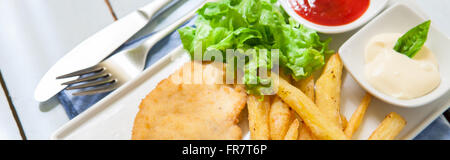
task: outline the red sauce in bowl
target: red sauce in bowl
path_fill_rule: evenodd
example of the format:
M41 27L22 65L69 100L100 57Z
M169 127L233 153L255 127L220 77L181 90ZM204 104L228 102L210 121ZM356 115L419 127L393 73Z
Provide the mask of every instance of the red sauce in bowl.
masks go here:
M367 10L370 4L370 0L289 0L292 6L296 13L305 19L309 21L320 25L333 26L338 26L348 24L356 20L364 14Z

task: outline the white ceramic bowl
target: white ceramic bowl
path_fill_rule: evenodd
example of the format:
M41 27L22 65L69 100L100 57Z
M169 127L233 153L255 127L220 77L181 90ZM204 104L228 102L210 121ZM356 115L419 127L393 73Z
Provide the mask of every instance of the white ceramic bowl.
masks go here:
M328 26L317 24L316 24L305 19L297 14L292 7L292 6L288 1L290 0L280 0L278 1L288 14L301 24L305 25L307 27L315 30L322 33L328 33L330 34L341 33L355 29L361 26L367 22L380 12L386 5L388 1L389 0L371 0L368 8L366 12L360 17L356 20L348 24L339 26Z
M388 103L399 106L406 107L417 107L424 106L444 95L449 91L450 79L450 39L441 32L437 30L431 25L428 38L425 44L434 53L439 64L439 69L441 77L441 82L438 87L428 94L418 98L407 100L398 99L384 94L371 86L365 78L364 70L365 60L364 62L365 49L370 39L377 34L386 33L404 33L419 24L427 20L417 11L411 8L406 4L400 3L391 7L375 18L343 44L339 50L339 53L346 68L354 78L362 87L376 97Z

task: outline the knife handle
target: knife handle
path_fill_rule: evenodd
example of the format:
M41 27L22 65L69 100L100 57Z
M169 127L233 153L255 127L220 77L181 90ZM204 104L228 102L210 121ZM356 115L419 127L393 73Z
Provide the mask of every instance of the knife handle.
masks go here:
M154 14L158 11L164 6L168 4L170 2L174 0L154 0L149 4L148 4L143 7L137 10L142 14L144 14L146 18L151 19Z

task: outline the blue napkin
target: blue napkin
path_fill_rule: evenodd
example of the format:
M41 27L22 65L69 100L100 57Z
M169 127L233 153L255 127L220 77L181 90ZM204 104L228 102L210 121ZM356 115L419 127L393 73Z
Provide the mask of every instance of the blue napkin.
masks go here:
M57 96L60 102L63 106L66 112L70 119L75 117L94 104L109 94L111 92L88 96L72 96L72 93L78 91L74 91L62 90ZM149 53L147 60L146 68L153 64L172 50L181 45L180 38L178 32L173 32L155 45ZM441 117L437 119L421 133L414 139L421 140L450 140L450 127L445 119ZM121 50L129 48L138 45L153 34L152 33L138 39L128 42L119 48L117 52ZM182 26L193 26L193 20Z
M450 125L446 118L443 116L441 116L433 122L423 131L417 136L416 135L415 140L450 140Z

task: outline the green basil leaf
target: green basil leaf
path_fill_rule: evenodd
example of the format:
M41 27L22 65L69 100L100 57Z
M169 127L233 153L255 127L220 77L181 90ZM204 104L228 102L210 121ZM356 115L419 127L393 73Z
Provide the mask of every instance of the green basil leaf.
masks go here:
M429 29L431 22L430 20L427 21L413 28L406 33L401 37L399 38L394 47L394 50L407 56L411 58L413 58L420 50L424 44L427 38Z

